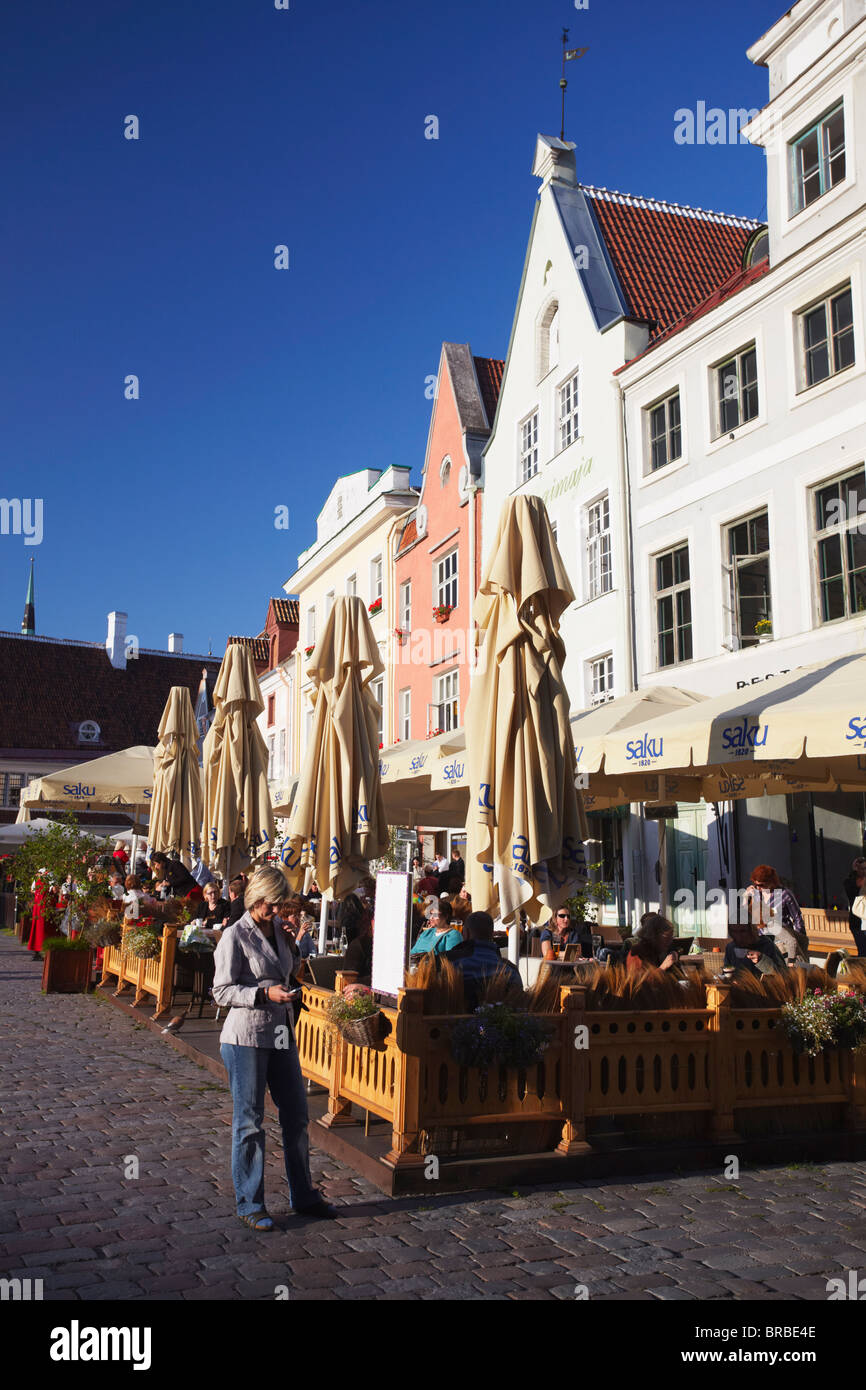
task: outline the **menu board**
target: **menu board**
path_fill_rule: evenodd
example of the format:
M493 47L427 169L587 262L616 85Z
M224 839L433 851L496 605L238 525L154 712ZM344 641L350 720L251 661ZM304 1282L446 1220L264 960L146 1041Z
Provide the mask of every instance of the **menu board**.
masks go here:
M375 921L373 943L372 990L395 995L403 988L408 946L408 922L412 875L404 872L384 871L376 874Z

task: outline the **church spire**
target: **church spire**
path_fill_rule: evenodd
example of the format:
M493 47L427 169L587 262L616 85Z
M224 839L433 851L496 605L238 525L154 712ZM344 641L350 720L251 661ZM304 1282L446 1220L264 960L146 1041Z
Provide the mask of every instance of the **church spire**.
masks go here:
M35 608L34 585L34 560L31 556L31 566L25 604L24 614L21 626L22 635L35 635Z

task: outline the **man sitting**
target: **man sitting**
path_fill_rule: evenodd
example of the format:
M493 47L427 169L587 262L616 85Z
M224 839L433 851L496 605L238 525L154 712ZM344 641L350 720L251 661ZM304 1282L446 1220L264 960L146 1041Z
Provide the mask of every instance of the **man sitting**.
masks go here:
M229 898L230 906L226 926L231 926L243 916L245 911L244 902L245 883L243 877L239 875L231 880L229 884Z
M756 977L776 971L785 971L787 964L771 936L759 932L755 924L748 923L731 923L729 929L731 939L726 948L724 958L724 966L746 969Z
M515 966L501 957L499 949L494 940L494 924L492 918L487 912L472 912L463 924L464 942L446 952L446 958L462 971L467 1011L472 1012L477 1008L486 983L496 974L503 971L508 975L516 991L522 992L522 982L519 972Z

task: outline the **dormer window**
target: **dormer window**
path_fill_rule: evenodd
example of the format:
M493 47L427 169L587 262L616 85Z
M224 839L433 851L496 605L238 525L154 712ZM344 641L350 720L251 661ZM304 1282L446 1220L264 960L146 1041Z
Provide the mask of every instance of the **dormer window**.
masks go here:
M844 114L843 104L840 103L790 143L792 180L792 216L802 211L845 179L846 169Z
M78 742L84 744L94 744L99 742L101 734L100 726L94 720L85 720L80 723L78 727Z

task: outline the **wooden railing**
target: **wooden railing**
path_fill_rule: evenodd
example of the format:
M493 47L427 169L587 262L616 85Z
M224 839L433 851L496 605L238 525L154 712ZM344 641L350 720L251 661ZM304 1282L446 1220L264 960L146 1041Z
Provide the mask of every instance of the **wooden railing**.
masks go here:
M118 980L115 996L121 995L131 984L134 988L133 1007L141 1005L151 995L157 1004L153 1018L161 1017L168 1009L171 1000L178 932L176 927L164 926L159 957L140 959L128 952L127 936L136 924L123 927L120 945L107 947L104 952L100 985L105 985L112 975Z
M696 1132L717 1140L734 1140L753 1130L763 1107L780 1130L797 1128L787 1109L817 1104L840 1106L846 1127L866 1132L866 1058L863 1053L826 1052L813 1059L795 1055L781 1027L779 1008L733 1009L728 983L707 985L707 1008L664 1011L585 1011L585 988L574 984L561 990L559 1013L545 1016L552 1036L540 1062L526 1069L495 1067L486 1072L460 1066L451 1056L450 1033L456 1018L424 1015L421 990L401 990L396 1009L384 1009L383 1037L372 1047L353 1046L329 1028L325 1010L332 991L307 986L297 1035L303 1073L329 1090L328 1114L319 1122L327 1126L354 1123L353 1104L388 1121L392 1130L391 1148L383 1161L393 1168L424 1164L429 1154L445 1157L548 1152L566 1155L591 1151L593 1134L612 1121L624 1126L652 1124L653 1139L678 1139L689 1113Z

